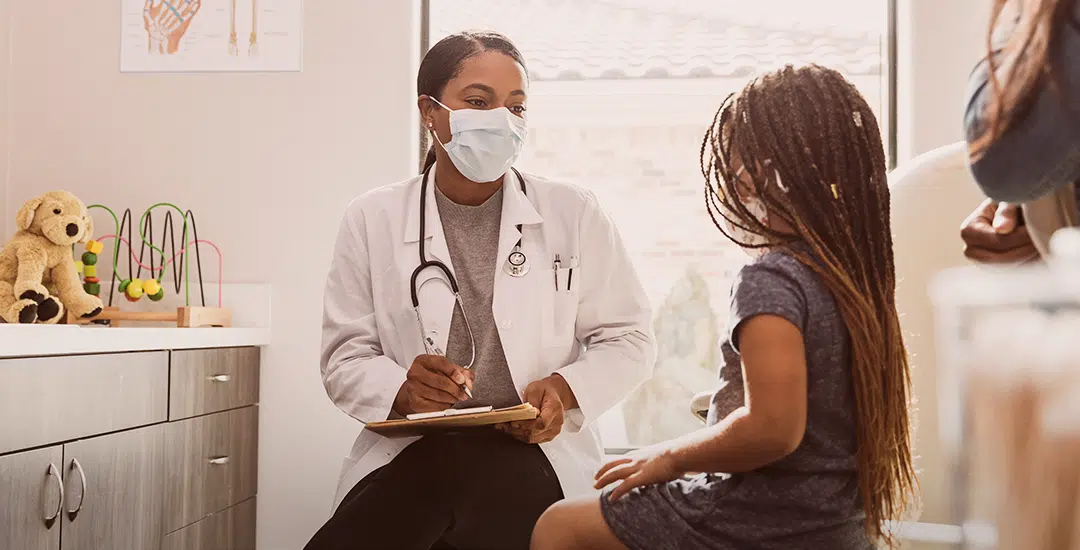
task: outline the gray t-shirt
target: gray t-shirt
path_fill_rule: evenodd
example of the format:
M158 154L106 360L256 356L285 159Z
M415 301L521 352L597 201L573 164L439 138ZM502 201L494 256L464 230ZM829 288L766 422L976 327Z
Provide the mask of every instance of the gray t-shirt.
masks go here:
M611 505L602 500L603 513L615 533L632 548L665 549L671 548L748 549L871 549L863 528L864 512L860 495L856 461L855 406L849 360L849 335L833 297L817 274L782 250L763 255L741 270L732 288L729 318L730 334L722 346L724 361L719 373L722 385L712 400L707 423L714 424L745 404L744 384L737 337L740 323L761 314L782 316L801 330L805 343L807 367L807 415L804 439L795 451L787 457L755 471L736 474L709 474L637 490L629 497Z
M454 408L464 408L490 405L496 408L511 406L521 403L512 379L492 311L494 279L497 267L497 258L504 191L500 189L480 206L457 205L436 188L436 200L448 248L465 311L475 340L476 354L473 399L458 403ZM470 340L461 309L455 307L451 323L446 353L449 361L463 366L468 364L471 354Z

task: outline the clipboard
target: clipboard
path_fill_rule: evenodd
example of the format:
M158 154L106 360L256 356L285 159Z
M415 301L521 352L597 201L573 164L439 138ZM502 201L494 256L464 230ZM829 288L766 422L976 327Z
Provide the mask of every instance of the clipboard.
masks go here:
M529 403L480 413L455 415L415 420L399 419L368 423L365 428L385 437L392 438L401 438L441 432L455 431L515 421L532 420L537 418L539 411Z

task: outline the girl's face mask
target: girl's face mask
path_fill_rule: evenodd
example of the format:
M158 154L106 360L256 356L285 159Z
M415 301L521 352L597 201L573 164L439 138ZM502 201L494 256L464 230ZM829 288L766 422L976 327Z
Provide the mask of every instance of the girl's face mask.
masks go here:
M488 110L480 109L465 109L451 110L436 99L430 98L435 103L450 112L451 140L444 144L440 142L435 132L431 130L432 137L445 151L454 165L462 175L473 182L482 183L498 180L512 167L520 155L527 133L527 121L503 107Z
M750 245L763 245L769 242L767 237L747 231L731 222L726 218L738 219L738 215L729 209L724 202L720 201L718 205L726 216L721 219L725 230L739 243ZM764 225L768 227L768 213L765 204L759 197L752 196L747 198L738 197L738 199L754 218ZM767 248L761 247L751 248L743 247L742 250L747 254L753 257L760 256L767 252ZM741 177L745 170L745 166L741 166L736 173L737 178Z

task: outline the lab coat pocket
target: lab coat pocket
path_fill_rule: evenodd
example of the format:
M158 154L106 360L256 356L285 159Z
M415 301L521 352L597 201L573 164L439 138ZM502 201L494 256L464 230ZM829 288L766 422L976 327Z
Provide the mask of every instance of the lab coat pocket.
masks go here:
M543 310L545 314L544 322L543 347L569 350L574 342L576 322L580 295L577 288L565 289L567 273L565 269L558 270L547 270L547 276L540 279L548 281L543 287L544 291L539 293L545 303ZM559 290L555 289L554 282L557 274L559 278Z

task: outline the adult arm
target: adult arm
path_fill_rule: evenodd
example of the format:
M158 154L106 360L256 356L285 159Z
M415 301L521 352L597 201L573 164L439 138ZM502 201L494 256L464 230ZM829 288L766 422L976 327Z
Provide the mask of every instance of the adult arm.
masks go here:
M367 240L363 211L357 202L349 206L340 226L324 293L324 310L322 332L321 370L324 386L332 402L343 411L362 422L386 420L390 415L399 390L406 380L407 369L384 355L379 341L372 287Z
M579 271L582 286L575 330L577 339L585 343L586 349L575 362L556 371L569 387L577 407L567 411L563 429L571 433L578 432L623 399L650 375L655 361L655 342L651 325L651 307L627 251L613 222L602 209L594 195L588 192L580 226L580 252L579 267L575 271L575 283Z
M1005 132L989 146L980 158L972 162L971 170L979 186L988 197L1005 202L1029 202L1049 193L1062 185L1080 180L1080 0L1073 7L1070 20L1065 22L1052 48L1053 81L1045 79L1039 83L1033 97ZM975 67L969 81L964 119L966 137L970 144L989 127L988 106L992 103L993 89L989 79L989 62L985 59ZM1004 86L1009 60L998 56L998 80Z

